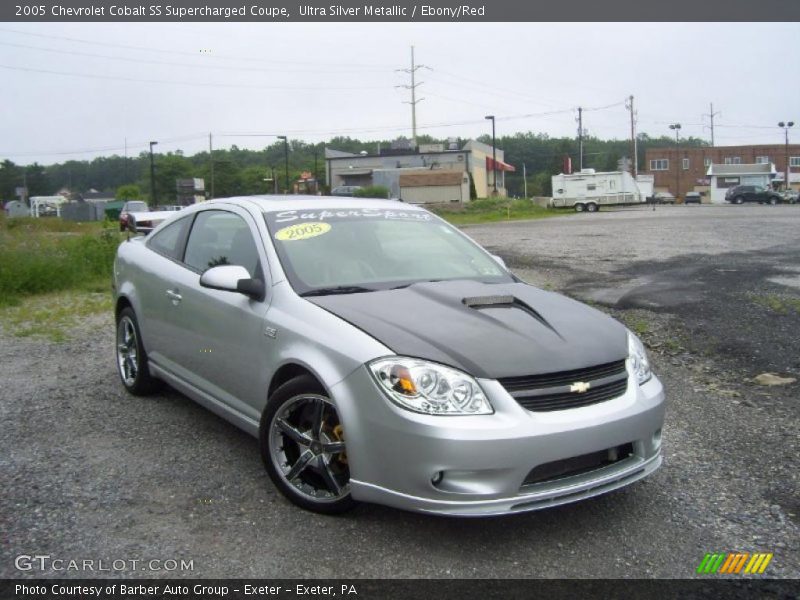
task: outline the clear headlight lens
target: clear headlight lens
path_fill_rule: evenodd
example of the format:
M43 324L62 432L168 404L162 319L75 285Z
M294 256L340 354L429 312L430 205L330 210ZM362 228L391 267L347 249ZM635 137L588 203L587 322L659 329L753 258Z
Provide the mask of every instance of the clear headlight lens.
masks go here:
M628 337L629 357L639 385L643 384L652 377L652 373L649 359L644 346L640 339L629 330Z
M494 412L488 400L474 378L460 371L441 365L417 359L402 357L390 357L372 361L368 366L373 375L392 401L405 409L421 413L435 415L479 415L490 414Z

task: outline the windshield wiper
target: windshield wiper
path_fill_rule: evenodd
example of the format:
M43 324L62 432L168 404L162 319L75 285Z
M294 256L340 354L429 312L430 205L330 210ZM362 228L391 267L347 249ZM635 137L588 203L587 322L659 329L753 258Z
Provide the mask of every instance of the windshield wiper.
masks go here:
M444 279L431 279L427 280L422 280L414 281L407 283L400 284L393 287L387 289L394 290L407 288L420 283L434 283L444 281Z
M348 294L371 292L377 291L375 289L358 286L335 286L333 287L321 288L308 291L300 294L301 297Z

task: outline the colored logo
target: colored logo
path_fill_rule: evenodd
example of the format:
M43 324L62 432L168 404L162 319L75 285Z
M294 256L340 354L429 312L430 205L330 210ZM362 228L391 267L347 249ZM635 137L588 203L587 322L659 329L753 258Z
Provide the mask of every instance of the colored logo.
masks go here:
M704 557L697 569L697 574L763 574L773 557L773 553L745 553L707 553Z

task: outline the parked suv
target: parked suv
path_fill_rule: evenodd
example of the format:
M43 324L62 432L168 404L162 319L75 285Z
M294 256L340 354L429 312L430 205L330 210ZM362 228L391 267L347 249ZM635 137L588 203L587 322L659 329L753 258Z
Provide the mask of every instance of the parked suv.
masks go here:
M331 192L332 196L346 197L350 197L354 196L355 192L363 188L360 186L354 185L352 186L340 186L333 188Z
M760 186L750 185L741 185L730 188L726 193L725 200L734 204L741 204L745 202L751 202L766 203L774 205L783 202L782 196L776 192Z

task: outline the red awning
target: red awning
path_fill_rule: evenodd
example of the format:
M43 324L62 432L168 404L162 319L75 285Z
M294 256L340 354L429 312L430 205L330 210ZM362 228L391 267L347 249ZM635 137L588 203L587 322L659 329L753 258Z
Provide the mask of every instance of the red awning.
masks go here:
M509 164L499 160L495 161L490 156L486 156L486 169L490 171L492 170L499 171L515 172L515 167Z

